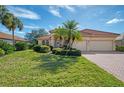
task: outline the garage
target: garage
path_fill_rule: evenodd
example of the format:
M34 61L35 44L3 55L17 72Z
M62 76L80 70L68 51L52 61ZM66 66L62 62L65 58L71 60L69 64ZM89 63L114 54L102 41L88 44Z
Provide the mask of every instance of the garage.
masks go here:
M76 42L73 44L73 48L79 49L79 50L83 51L87 51L87 41L82 41L80 42Z
M85 40L81 42L76 42L73 46L73 48L76 48L82 51L112 51L113 49L113 41L111 40L106 41L108 40L93 40L95 41L91 40Z
M112 51L113 49L113 41L102 41L96 40L98 41L90 41L88 47L89 45L89 51Z
M81 32L83 40L78 42L75 42L73 46L73 47L78 49L82 51L114 51L115 49L115 40L118 35L119 37L119 34L114 33L110 32L98 31L97 30L85 29L86 30L82 30Z

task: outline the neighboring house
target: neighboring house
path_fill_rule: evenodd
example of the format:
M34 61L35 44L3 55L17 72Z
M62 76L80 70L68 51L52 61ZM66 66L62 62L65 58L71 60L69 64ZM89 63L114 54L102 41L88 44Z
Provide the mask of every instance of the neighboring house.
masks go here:
M51 45L50 41L51 43L51 36L49 35L44 35L46 36L42 36L38 38L38 44L47 45Z
M1 32L0 33L0 40L6 41L7 42L11 44L12 44L12 35ZM15 36L15 42L22 41L27 41L25 39L17 36Z
M116 38L116 45L119 46L124 46L124 33L120 35Z
M83 29L85 30L81 30L80 32L83 38L83 39L82 41L74 42L73 47L74 48L76 48L82 51L111 51L115 50L115 40L117 36L118 38L119 34L114 33L110 32L106 32L100 31L89 29ZM49 45L51 45L55 47L59 46L60 42L59 41L55 41L53 36L52 35L52 34L49 35L40 37L39 39L38 37L38 42L39 44L43 44L43 42L49 42Z

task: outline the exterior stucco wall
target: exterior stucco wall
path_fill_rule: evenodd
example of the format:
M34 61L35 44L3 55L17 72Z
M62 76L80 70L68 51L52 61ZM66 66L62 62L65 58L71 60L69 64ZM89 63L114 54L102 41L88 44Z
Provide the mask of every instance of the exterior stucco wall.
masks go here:
M38 44L41 45L42 44L42 40L38 40Z
M94 44L95 47L95 44L98 48L101 47L101 49L105 47L103 46L106 46L106 48L109 48L105 50L111 50L109 51L115 50L115 38L117 37L83 37L83 40L78 42L74 42L73 47L74 48L76 48L82 51L91 51L91 49L93 46ZM51 37L50 41L49 39L50 45L51 45L55 47L56 47L55 41L53 37ZM42 40L38 40L38 44L42 44ZM91 45L92 43L93 45ZM100 44L102 45L99 45Z
M13 43L12 40L2 39L0 39L1 40L2 40L11 44Z
M0 39L1 40L2 40L10 44L13 44L13 41L9 39ZM21 42L19 41L15 40L17 41L14 42Z
M51 39L50 41L50 45L53 46L54 46L54 39Z

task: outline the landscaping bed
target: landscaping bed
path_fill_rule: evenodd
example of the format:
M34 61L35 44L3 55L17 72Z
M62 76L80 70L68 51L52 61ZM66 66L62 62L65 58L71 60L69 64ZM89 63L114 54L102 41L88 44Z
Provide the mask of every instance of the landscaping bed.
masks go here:
M61 86L65 86L63 87L70 86L76 87L81 86L107 86L124 86L124 83L117 79L112 75L108 73L94 64L90 62L90 61L83 57L62 56L58 55L44 53L40 53L34 52L31 50L27 50L25 51L21 51L10 54L0 58L0 86L22 86L20 87L28 86L32 87L33 86L45 86L49 87L56 86L54 87Z
M124 46L116 46L116 51L124 52Z
M58 48L54 48L52 51L52 53L56 55L60 55L73 56L81 56L81 51L76 49L70 49L72 50L67 49L66 51L66 49Z

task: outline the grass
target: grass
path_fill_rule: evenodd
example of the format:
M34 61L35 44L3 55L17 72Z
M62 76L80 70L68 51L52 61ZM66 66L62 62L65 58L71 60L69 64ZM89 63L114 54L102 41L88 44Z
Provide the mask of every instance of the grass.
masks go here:
M66 86L75 86L73 87L82 86L124 86L124 83L115 78L114 76L108 73L100 68L96 65L92 63L83 57L72 57L62 56L47 54L43 54L34 52L30 50L26 50L28 51L24 51L16 52L14 53L0 58L0 86L31 86L29 87L38 86L55 86L53 87L61 86L65 87Z

